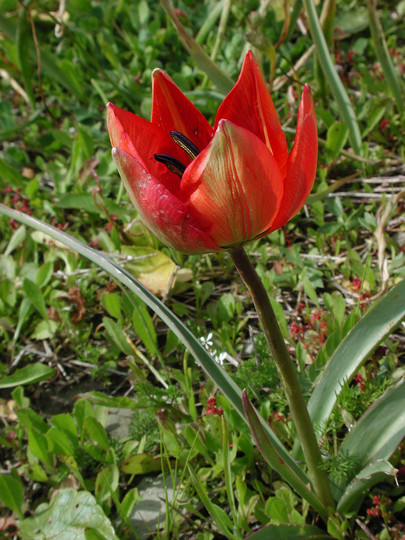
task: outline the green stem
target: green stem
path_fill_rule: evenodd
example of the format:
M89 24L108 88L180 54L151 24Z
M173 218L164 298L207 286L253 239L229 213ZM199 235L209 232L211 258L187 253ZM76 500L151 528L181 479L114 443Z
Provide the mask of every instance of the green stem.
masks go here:
M251 294L263 328L265 336L270 347L273 358L277 366L285 390L291 413L301 444L308 470L315 492L327 507L335 507L327 476L325 471L321 469L322 459L307 407L299 383L296 370L288 352L287 348L266 290L260 278L256 272L248 256L241 246L230 251L230 255L243 281Z

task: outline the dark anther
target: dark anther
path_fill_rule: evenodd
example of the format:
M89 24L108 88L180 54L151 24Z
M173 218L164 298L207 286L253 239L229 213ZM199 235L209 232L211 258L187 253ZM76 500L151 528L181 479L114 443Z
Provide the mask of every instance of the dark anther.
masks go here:
M175 143L179 146L188 154L191 159L195 159L198 155L200 151L186 136L179 132L175 131L170 131L170 134Z
M186 168L185 165L178 160L173 157L169 155L163 154L154 154L155 160L159 162L165 164L168 170L176 174L181 178Z

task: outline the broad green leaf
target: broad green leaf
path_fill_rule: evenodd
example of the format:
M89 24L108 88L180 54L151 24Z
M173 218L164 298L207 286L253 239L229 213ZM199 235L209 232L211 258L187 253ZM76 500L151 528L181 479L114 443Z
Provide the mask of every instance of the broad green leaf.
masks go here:
M54 263L50 261L48 262L43 264L39 269L37 274L35 284L40 288L48 284L53 274L54 268Z
M134 353L121 327L117 322L112 319L107 317L103 317L103 323L108 334L110 338L124 354L128 355L133 356Z
M388 477L395 478L397 470L388 461L382 460L372 462L368 465L360 472L356 476L348 485L338 501L337 510L343 514L350 512L357 511L366 495L375 484L382 482L387 481Z
M53 458L48 448L48 444L46 436L39 432L34 429L30 429L27 431L28 439L28 445L31 452L35 456L45 464L51 467L54 465Z
M24 501L24 495L22 486L21 482L14 477L6 474L1 473L0 476L0 500L4 506L10 509L17 514L20 519L22 519L23 515L21 511L21 507Z
M274 468L278 467L281 475L288 483L318 511L320 515L326 518L327 514L325 507L315 494L307 487L289 465L283 462L281 457L265 431L261 422L247 395L246 391L243 391L243 403L245 412L251 431L259 450L267 462Z
M326 150L328 162L335 160L339 155L341 151L344 147L349 133L347 126L341 122L336 122L327 130Z
M122 246L121 253L134 259L132 261L125 263L126 269L132 274L154 294L162 296L166 294L172 284L175 273L176 267L175 263L164 253L149 247L140 247Z
M87 434L90 440L97 442L98 444L103 450L108 451L109 447L110 447L109 440L108 436L104 427L93 417L91 416L84 419L83 427Z
M80 210L84 210L91 213L100 214L101 210L95 205L94 199L91 193L70 193L61 197L58 202L58 206L62 208L76 209ZM113 201L109 199L104 201L107 209L111 214L123 217L125 216L125 211Z
M121 311L121 307L120 294L116 292L111 293L106 293L102 295L101 300L102 306L106 309L110 316L116 318L121 325L123 321Z
M17 386L27 384L31 384L53 377L55 374L55 369L38 362L17 370L11 375L0 378L0 389L16 387Z
M137 475L144 474L152 472L160 471L162 466L160 456L155 456L148 454L144 453L142 454L135 454L131 456L124 460L122 464L121 469L124 473L133 475Z
M48 320L46 305L41 291L37 285L32 281L26 278L23 282L23 289L26 295L43 318L43 319Z
M96 478L95 487L95 493L96 499L99 504L110 503L111 499L111 494L115 493L118 487L119 481L119 470L117 464L114 464L103 467L102 469L98 474Z
M94 529L106 540L118 540L111 523L104 513L102 509L96 502L95 498L88 492L78 492L72 489L63 489L56 493L50 502L39 505L35 512L34 517L28 518L21 522L19 533L22 540L43 539L49 540L53 539L64 540L86 540L86 529Z
M128 397L118 396L109 396L101 392L93 391L86 395L87 397L92 403L106 407L113 408L136 409L139 407L134 399Z
M405 380L387 391L369 407L346 437L339 449L339 454L355 456L362 468L374 461L389 458L405 436Z
M119 512L122 520L127 520L132 514L133 509L135 505L141 502L142 498L139 493L137 488L133 488L127 492L120 505Z
M390 291L384 298L377 302L373 306L348 334L342 342L329 361L316 384L308 405L309 412L314 425L321 426L329 416L336 402L336 398L339 394L343 385L353 377L372 352L393 330L401 321L405 315L405 280L403 280Z
M49 429L48 425L43 418L32 409L30 408L23 408L17 411L17 416L21 424L28 429L34 429L40 433L45 434Z
M326 539L331 540L332 537L327 534L323 531L314 526L310 525L271 524L260 530L246 537L246 540L322 540Z
M16 229L13 233L7 246L7 247L4 252L4 256L10 255L16 248L20 246L21 242L25 241L26 234L26 230L25 226L21 226Z
M105 255L85 245L68 234L32 217L10 208L0 203L0 213L8 216L48 236L92 261L133 293L150 307L174 333L227 398L242 419L246 421L242 403L242 391L226 371L211 357L191 331L156 297L129 273ZM293 459L281 442L265 421L261 419L264 430L279 454L282 461L275 464L274 469L283 476L282 465L287 464L304 484L309 484L309 479L297 462Z

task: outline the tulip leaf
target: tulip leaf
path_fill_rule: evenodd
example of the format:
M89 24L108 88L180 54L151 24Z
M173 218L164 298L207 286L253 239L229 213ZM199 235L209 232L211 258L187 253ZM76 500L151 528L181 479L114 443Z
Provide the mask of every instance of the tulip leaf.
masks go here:
M394 479L397 471L387 460L380 460L372 462L363 469L349 484L340 498L337 507L338 512L343 514L350 512L357 511L361 504L364 497L374 485L380 482L386 481L388 476Z
M308 405L310 415L314 424L320 426L327 420L336 402L337 395L341 392L343 385L355 375L360 367L372 352L393 330L401 321L405 315L405 280L401 280L384 298L377 302L373 306L349 333L341 343L327 364L316 384Z
M248 536L245 540L321 540L333 538L323 531L312 525L301 525L279 524L271 524Z
M388 459L398 446L405 435L405 381L403 381L392 388L388 390L370 406L353 428L347 435L339 450L339 454L346 455L355 456L359 462L361 467L364 467L373 461L384 459Z
M247 395L245 389L242 394L243 405L248 423L259 450L265 459L273 468L278 470L279 474L303 497L324 517L327 517L325 507L315 494L307 487L286 462L284 463L279 453L269 438L258 416Z
M244 421L246 420L242 404L242 391L229 375L209 354L189 329L155 296L129 273L104 254L91 248L68 234L33 217L8 207L0 202L0 214L3 214L39 231L80 254L96 264L127 288L152 309L173 332L190 352L205 371L227 398ZM267 424L264 419L260 418L263 428L282 459L305 485L309 483L309 478L295 460L291 456L279 439ZM277 472L282 470L281 463L274 466Z

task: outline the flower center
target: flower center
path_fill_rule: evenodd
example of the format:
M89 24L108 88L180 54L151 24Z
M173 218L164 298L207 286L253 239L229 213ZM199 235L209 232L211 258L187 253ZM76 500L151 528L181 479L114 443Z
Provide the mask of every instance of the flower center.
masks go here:
M170 134L174 142L184 150L192 160L196 158L201 151L193 144L191 140L187 138L184 134L176 131L170 131ZM175 158L169 155L165 154L154 154L155 160L166 165L169 171L175 173L181 178L186 168L186 167L182 162Z

